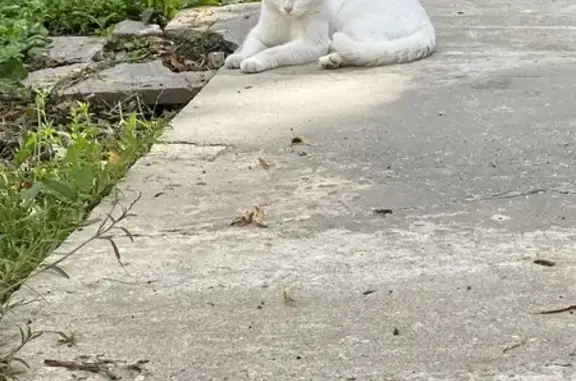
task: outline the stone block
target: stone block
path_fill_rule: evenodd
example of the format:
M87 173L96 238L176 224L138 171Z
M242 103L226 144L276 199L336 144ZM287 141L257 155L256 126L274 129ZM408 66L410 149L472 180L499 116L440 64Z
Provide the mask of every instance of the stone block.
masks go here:
M209 29L220 34L227 40L240 46L248 33L258 22L261 7L260 3L245 3L243 4L236 4L219 7L201 7L181 10L175 18L169 22L164 31L168 35L178 35L192 29L199 31L203 31Z
M113 30L113 35L120 36L134 36L138 37L151 36L162 36L163 32L159 25L153 24L147 24L141 21L128 20L124 20L116 24Z
M52 37L52 43L48 53L49 57L59 65L63 65L90 62L96 54L102 50L105 44L105 39L96 37L72 36L67 36L63 37Z
M122 101L131 94L138 93L144 103L149 105L160 104L186 104L200 91L213 75L212 71L185 72L175 73L164 66L161 60L140 63L122 63L99 73L95 76L84 81L62 90L61 95L79 98L97 97L108 102L115 102Z
M61 79L71 75L85 68L90 64L87 63L77 63L69 65L53 68L49 68L35 71L30 73L27 78L23 82L24 86L34 88L43 88L49 90Z

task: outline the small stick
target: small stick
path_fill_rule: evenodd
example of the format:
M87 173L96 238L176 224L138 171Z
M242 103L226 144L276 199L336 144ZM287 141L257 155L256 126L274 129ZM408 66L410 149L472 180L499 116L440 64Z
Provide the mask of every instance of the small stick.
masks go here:
M567 312L576 310L576 304L570 306L558 309L548 310L537 313L539 314L554 314Z
M85 371L97 374L103 374L107 376L110 380L117 380L119 376L117 376L104 367L102 363L89 363L70 361L63 361L51 359L45 359L44 364L51 367L60 367L65 368L71 370L76 370Z
M509 351L517 348L521 346L526 344L527 340L522 340L522 341L518 343L507 347L503 349L503 353L505 353Z

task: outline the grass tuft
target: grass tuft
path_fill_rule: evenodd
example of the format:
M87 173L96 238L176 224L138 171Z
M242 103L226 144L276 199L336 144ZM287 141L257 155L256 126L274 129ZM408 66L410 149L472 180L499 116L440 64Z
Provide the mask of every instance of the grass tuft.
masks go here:
M132 238L128 229L117 224L129 217L134 203L109 216L101 221L85 221L87 215L102 198L108 195L134 162L148 151L167 125L170 114L158 115L142 107L136 98L115 106L96 103L63 101L50 98L47 92L35 91L30 98L10 98L12 103L4 109L4 120L0 121L0 130L19 130L17 144L5 146L0 153L0 324L14 308L28 302L12 302L12 295L29 279L49 269L54 274L69 278L59 264L94 240L103 240L108 243L117 260L121 264L120 252L112 234L113 229ZM16 380L27 364L18 354L26 344L46 333L56 334L57 344L72 346L77 343L73 333L34 330L27 324L17 327L21 336L17 343L0 342L0 381ZM75 229L94 223L98 224L95 234L63 256L51 263L44 263L48 255L57 248ZM113 206L117 210L117 201Z
M12 285L17 284L41 263L47 254L54 250L84 219L86 215L112 188L123 176L136 159L146 153L168 122L163 118L149 120L137 103L120 105L109 111L108 120L104 120L93 114L89 104L85 102L69 104L67 110L51 115L46 112L63 105L49 104L46 92L37 92L33 104L31 117L36 119L35 128L27 131L16 149L0 163L0 280L0 302L5 301L13 289Z

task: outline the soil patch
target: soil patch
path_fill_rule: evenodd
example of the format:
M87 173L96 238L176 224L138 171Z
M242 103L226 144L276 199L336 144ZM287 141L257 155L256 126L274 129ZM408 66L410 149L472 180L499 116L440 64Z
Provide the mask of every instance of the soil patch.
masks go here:
M175 36L114 36L108 39L100 55L94 58L98 61L127 62L144 62L160 58L166 67L174 72L193 71L205 71L219 69L209 57L212 52L221 52L226 56L230 54L237 48L236 44L225 40L220 34L211 32L192 32Z

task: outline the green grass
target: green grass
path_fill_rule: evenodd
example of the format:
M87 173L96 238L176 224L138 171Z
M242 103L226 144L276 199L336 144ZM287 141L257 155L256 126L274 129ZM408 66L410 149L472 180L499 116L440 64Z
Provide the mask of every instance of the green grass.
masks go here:
M96 102L91 105L85 102L70 103L48 98L47 92L36 92L20 98L0 103L0 112L10 120L0 120L0 133L21 128L20 141L13 150L2 149L0 159L0 323L5 329L8 313L24 301L12 302L11 297L29 278L49 269L67 277L58 265L93 239L103 239L109 241L116 257L120 260L118 249L108 232L112 229L121 229L123 234L132 237L126 228L116 226L118 222L128 215L125 207L121 215L115 219L109 217L99 222L97 233L59 259L45 266L40 266L51 252L59 247L72 231L87 224L86 217L102 198L108 195L133 163L150 149L167 125L168 117L156 117L147 110L143 110L136 98L114 107ZM12 323L20 332L20 342L3 342L5 335L0 335L0 381L17 380L25 361L17 356L24 346L44 333L54 333L67 343L75 336L63 332L34 330L29 326Z
M144 15L149 15L153 13L168 20L174 17L178 10L186 4L186 0L101 0L97 1L87 0L29 0L25 2L17 0L0 0L0 14L21 20L25 20L29 23L40 23L52 35L89 35L112 25L127 18L139 20ZM145 20L149 22L158 20Z
M137 158L147 151L164 124L163 120L147 121L138 113L113 117L114 122L106 124L94 119L88 104L81 103L71 108L67 119L54 120L46 105L46 95L38 95L30 109L35 117L21 120L23 131L28 131L21 139L16 151L9 161L0 162L0 302L4 301L13 290L13 286L23 279L78 226L88 212L113 186ZM21 80L27 76L27 64L45 54L50 36L65 35L86 35L103 32L116 23L127 18L159 23L164 23L176 15L177 11L183 7L225 4L230 0L0 0L0 140L7 127L3 121L13 110L1 106L6 99L14 99L14 93L18 93Z
M88 35L105 33L116 23L127 18L164 25L183 7L225 4L228 0L0 0L0 324L13 306L10 296L30 278L44 269L41 265L49 254L60 246L70 233L85 223L86 216L115 186L134 162L148 151L167 125L168 119L151 115L148 110L142 110L136 99L112 109L97 103L80 102L70 105L50 98L47 93L39 92L22 97L21 81L27 76L30 64L45 55L51 36L66 35ZM44 332L19 326L21 343L0 343L0 381L18 379L14 363L26 363L17 356L24 345ZM119 221L107 219L92 239L108 239L118 259L117 247L106 233L112 228L121 229L129 236L127 229L113 226ZM48 267L66 276L57 266L58 261ZM8 135L20 137L17 142L5 140ZM52 332L69 341L69 336L61 332ZM75 253L77 248L67 254L62 260Z
M69 110L68 118L55 120L47 108L46 94L36 97L27 113L31 110L35 117L21 120L23 131L28 131L21 139L16 151L7 162L0 159L0 302L5 301L16 285L23 279L78 226L88 212L114 185L137 158L147 151L166 121L160 119L149 121L138 113L113 117L114 123L107 124L95 119L88 104L80 103ZM13 110L1 106L20 92L20 83L27 75L27 64L45 54L50 35L82 35L99 33L125 18L162 23L173 17L181 7L224 4L226 0L0 0L0 140L8 128L4 121Z
M66 125L56 125L46 113L46 93L38 93L33 106L36 125L23 138L21 143L10 160L0 164L0 302L5 301L13 290L13 285L26 278L84 219L86 215L112 188L124 175L129 166L147 151L168 122L164 119L146 120L140 112L134 112L124 115L119 107L110 117L111 122L98 119L92 114L88 103L78 103L70 108Z
M187 5L187 0L29 0L25 1L17 0L0 0L0 90L12 87L27 76L26 64L44 54L49 43L48 36L73 35L90 35L104 32L116 23L125 19L132 19L155 23L164 24L176 15L179 9Z
M105 33L118 22L127 19L140 20L150 23L156 23L163 26L183 8L202 6L216 6L236 2L235 0L73 0L0 0L0 91L13 88L28 75L27 65L44 54L49 43L49 36L74 35L91 35Z

